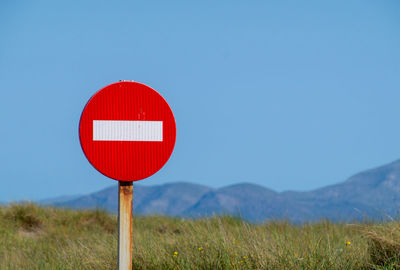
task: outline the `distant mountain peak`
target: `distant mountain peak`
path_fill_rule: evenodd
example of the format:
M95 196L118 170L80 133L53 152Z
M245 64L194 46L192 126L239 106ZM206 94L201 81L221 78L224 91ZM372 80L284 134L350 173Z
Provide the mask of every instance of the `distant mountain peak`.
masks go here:
M400 180L400 159L387 164L383 165L363 171L352 176L345 182L350 183L356 183L361 184L378 185L387 180L391 181L396 180Z

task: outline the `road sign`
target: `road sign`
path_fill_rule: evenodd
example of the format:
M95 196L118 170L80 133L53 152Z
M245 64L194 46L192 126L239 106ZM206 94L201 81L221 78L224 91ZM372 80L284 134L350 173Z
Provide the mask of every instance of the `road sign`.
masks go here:
M149 177L162 168L169 158L174 148L176 136L176 126L173 114L169 106L162 96L150 87L140 83L128 81L122 81L107 86L96 93L89 101L82 112L79 128L80 141L83 151L91 164L101 173L113 179L121 181L136 181Z
M79 135L82 148L89 162L101 173L111 178L119 181L118 210L118 270L132 270L132 215L133 187L132 182L146 178L154 174L167 162L174 148L176 136L176 128L174 116L169 106L162 96L148 86L136 82L124 81L109 85L97 92L86 105L81 116L79 128Z

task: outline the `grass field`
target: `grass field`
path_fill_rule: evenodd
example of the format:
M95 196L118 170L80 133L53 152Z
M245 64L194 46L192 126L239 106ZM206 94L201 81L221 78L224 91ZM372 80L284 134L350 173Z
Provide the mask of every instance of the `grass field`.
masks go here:
M193 220L154 216L154 217L134 217L134 269L400 269L400 222L376 224L336 224L325 221L300 226L281 221L255 225L249 224L235 218L223 217ZM31 204L16 204L0 208L0 269L47 269L51 270L60 269L117 269L117 218L101 210L89 211L76 211L42 207Z

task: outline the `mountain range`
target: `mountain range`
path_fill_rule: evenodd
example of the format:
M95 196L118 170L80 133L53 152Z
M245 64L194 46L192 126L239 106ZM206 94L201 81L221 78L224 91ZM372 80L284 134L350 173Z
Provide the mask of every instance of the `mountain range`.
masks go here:
M276 219L285 219L295 223L309 222L324 219L339 221L390 219L397 217L400 201L400 159L389 164L376 168L364 171L353 176L341 183L305 192L288 191L282 192L277 192L259 185L245 183L232 185L216 189L201 185L182 182L178 182L154 186L145 186L138 184L134 184L134 214L147 215L157 214L171 216L196 218L219 214L235 215L252 222L260 222ZM116 213L118 206L117 184L91 194L56 198L40 201L40 204L77 209L103 208L110 212Z

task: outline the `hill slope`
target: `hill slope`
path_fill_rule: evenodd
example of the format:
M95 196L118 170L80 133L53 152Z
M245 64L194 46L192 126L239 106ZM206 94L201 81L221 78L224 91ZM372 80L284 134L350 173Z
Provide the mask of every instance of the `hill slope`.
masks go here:
M166 184L158 186L153 186L149 187L140 185L134 185L134 197L133 202L134 208L134 212L140 214L160 214L177 216L189 207L194 204L206 193L212 190L211 188L199 185L181 182ZM50 205L61 207L67 207L76 209L95 208L102 208L112 212L116 212L118 208L118 196L117 185L115 185L94 193L74 199L74 200L51 203Z

